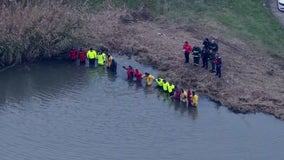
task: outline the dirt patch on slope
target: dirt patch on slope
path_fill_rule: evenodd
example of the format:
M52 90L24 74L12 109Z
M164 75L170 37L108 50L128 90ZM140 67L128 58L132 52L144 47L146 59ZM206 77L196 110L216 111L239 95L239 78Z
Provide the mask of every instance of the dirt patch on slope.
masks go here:
M190 44L201 46L203 40L206 36L202 30L202 26L199 28L191 28L184 24L175 24L162 19L151 21L140 17L136 18L131 16L125 21L125 15L129 16L129 12L122 10L118 11L107 11L95 16L90 17L90 23L92 23L92 33L86 36L89 40L90 44L96 44L96 46L104 46L112 50L118 50L130 56L134 56L137 61L153 66L160 71L159 75L169 81L179 85L185 88L195 88L199 94L203 94L208 96L212 99L228 107L233 111L242 113L251 112L262 112L274 115L276 117L284 120L284 71L282 66L277 64L283 64L283 60L274 57L267 54L259 54L260 50L250 47L238 39L234 38L227 40L217 38L223 62L223 72L222 78L218 78L207 70L200 67L196 67L191 64L184 64L184 59L182 49L182 44L186 39Z

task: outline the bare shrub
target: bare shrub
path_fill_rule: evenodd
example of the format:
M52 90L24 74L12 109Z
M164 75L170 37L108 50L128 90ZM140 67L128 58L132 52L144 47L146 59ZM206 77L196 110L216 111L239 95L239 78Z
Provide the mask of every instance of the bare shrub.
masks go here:
M84 18L87 8L82 7L79 9L70 5L65 4L61 1L52 0L48 1L17 1L5 0L0 3L0 35L1 33L0 42L0 66L5 66L20 63L23 61L31 61L35 59L47 57L60 54L67 48L69 48L73 45L80 45L84 44L83 33L87 32L84 26Z

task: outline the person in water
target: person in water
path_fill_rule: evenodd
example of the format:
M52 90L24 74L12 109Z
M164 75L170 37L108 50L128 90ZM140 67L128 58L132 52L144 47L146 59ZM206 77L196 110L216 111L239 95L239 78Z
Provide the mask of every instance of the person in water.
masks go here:
M78 52L80 63L81 64L85 64L86 56L87 55L86 51L84 51L81 47L80 50Z
M117 67L117 62L113 59L112 58L112 62L109 69L111 69L109 70L113 72L116 73Z
M192 103L192 97L191 90L189 88L187 92L187 97L188 107L190 107Z
M166 94L168 91L169 82L167 82L164 78L163 83L163 90Z
M187 101L187 92L185 90L181 89L181 93L180 98L181 102L186 103Z
M113 58L110 54L107 54L107 68L110 68L111 64L112 64Z
M192 91L192 105L193 107L197 107L198 103L198 97L199 99L198 95L196 95L195 91Z
M126 71L127 73L127 77L129 80L133 80L134 75L134 71L132 66L130 65L127 67L123 66L123 67Z
M98 65L103 66L104 66L105 62L105 54L101 52L98 52L97 58L98 60Z
M175 85L172 83L170 84L169 82L168 89L169 96L173 96L174 94Z
M134 75L136 79L136 82L141 82L142 78L142 73L137 69L134 70Z
M78 51L73 47L69 52L69 56L71 60L71 61L75 61L78 57Z
M153 81L155 78L154 76L146 72L145 72L142 77L143 78L146 80L146 84L147 86L151 86Z
M90 49L87 53L87 57L89 60L89 64L91 65L95 65L95 60L97 56L97 52L94 50L92 49L94 48L90 48Z
M180 101L181 90L176 86L175 87L173 98L177 101Z
M159 89L163 89L163 79L161 77L157 77L159 78L155 79L156 85L157 83L157 88Z

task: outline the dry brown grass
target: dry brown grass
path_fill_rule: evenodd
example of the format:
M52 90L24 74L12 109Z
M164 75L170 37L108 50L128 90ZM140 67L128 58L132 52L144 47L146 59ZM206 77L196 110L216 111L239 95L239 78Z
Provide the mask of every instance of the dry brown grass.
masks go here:
M91 19L91 23L98 23L91 32L93 44L104 46L112 50L121 51L124 53L135 57L137 61L153 66L159 70L159 75L167 80L185 88L193 88L197 90L199 94L204 94L237 112L262 112L272 114L280 119L284 119L284 93L283 89L284 79L284 73L283 66L280 65L283 60L277 60L267 54L259 54L260 50L253 48L236 38L224 39L216 37L220 47L220 53L223 58L223 74L221 80L207 70L191 65L184 64L184 59L181 47L185 40L189 41L192 45L201 45L206 33L200 25L198 29L190 30L183 24L168 23L162 19L155 21L150 21L142 19L129 18L131 12L124 10L118 11L110 11L102 12ZM125 21L125 17L133 20L129 21ZM212 38L210 34L207 35Z
M0 10L0 35L1 33L0 42L0 65L5 66L22 62L23 61L31 61L35 59L47 57L60 53L73 45L79 45L83 43L82 32L86 33L84 25L84 18L86 11L82 8L78 9L55 0L46 2L42 1L34 2L36 1L3 1Z

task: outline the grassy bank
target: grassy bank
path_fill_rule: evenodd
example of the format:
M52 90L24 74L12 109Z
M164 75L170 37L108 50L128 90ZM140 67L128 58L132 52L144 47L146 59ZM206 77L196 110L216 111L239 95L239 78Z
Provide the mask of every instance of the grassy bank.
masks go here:
M161 16L185 24L189 28L194 28L198 32L203 32L197 35L205 35L199 39L206 37L216 37L224 42L236 37L261 53L266 53L277 54L284 50L284 38L284 31L272 16L263 4L263 0L219 0L215 1L207 0L192 0L188 1L182 0L91 0L88 1L84 0L63 0L59 1L53 0L49 1L39 0L31 0L15 1L5 0L0 2L1 8L0 16L2 23L0 23L0 32L2 36L0 38L0 66L5 66L20 63L23 61L32 60L43 57L48 57L59 54L74 45L86 45L85 35L89 33L88 21L91 16L90 12L99 12L103 10L107 10L109 6L113 8L120 7L127 7L138 10L144 7L152 13L152 16Z
M284 31L280 24L274 19L264 4L263 0L218 0L214 1L210 0L192 0L188 1L182 0L147 0L143 1L139 0L122 0L118 1L107 1L115 5L120 5L124 4L133 9L141 8L141 6L145 6L155 15L161 15L186 24L191 28L198 26L203 33L204 31L204 37L209 36L224 40L225 41L233 37L239 38L253 48L256 48L261 53L268 53L277 54L284 50L284 38ZM99 0L90 1L92 6L97 6L103 1Z
M282 44L284 43L284 31L280 24L272 17L270 13L263 4L263 0L233 0L235 1L221 0L214 1L206 0L201 0L190 3L172 3L168 6L172 6L168 15L174 18L178 19L181 17L189 17L187 23L191 25L190 20L197 21L209 26L207 33L212 35L224 37L222 38L227 39L230 37L237 37L241 39L255 47L254 45L260 47L260 49L264 47L267 51L273 50L274 53L279 53L277 52L283 51L284 47ZM178 7L182 12L176 12Z

